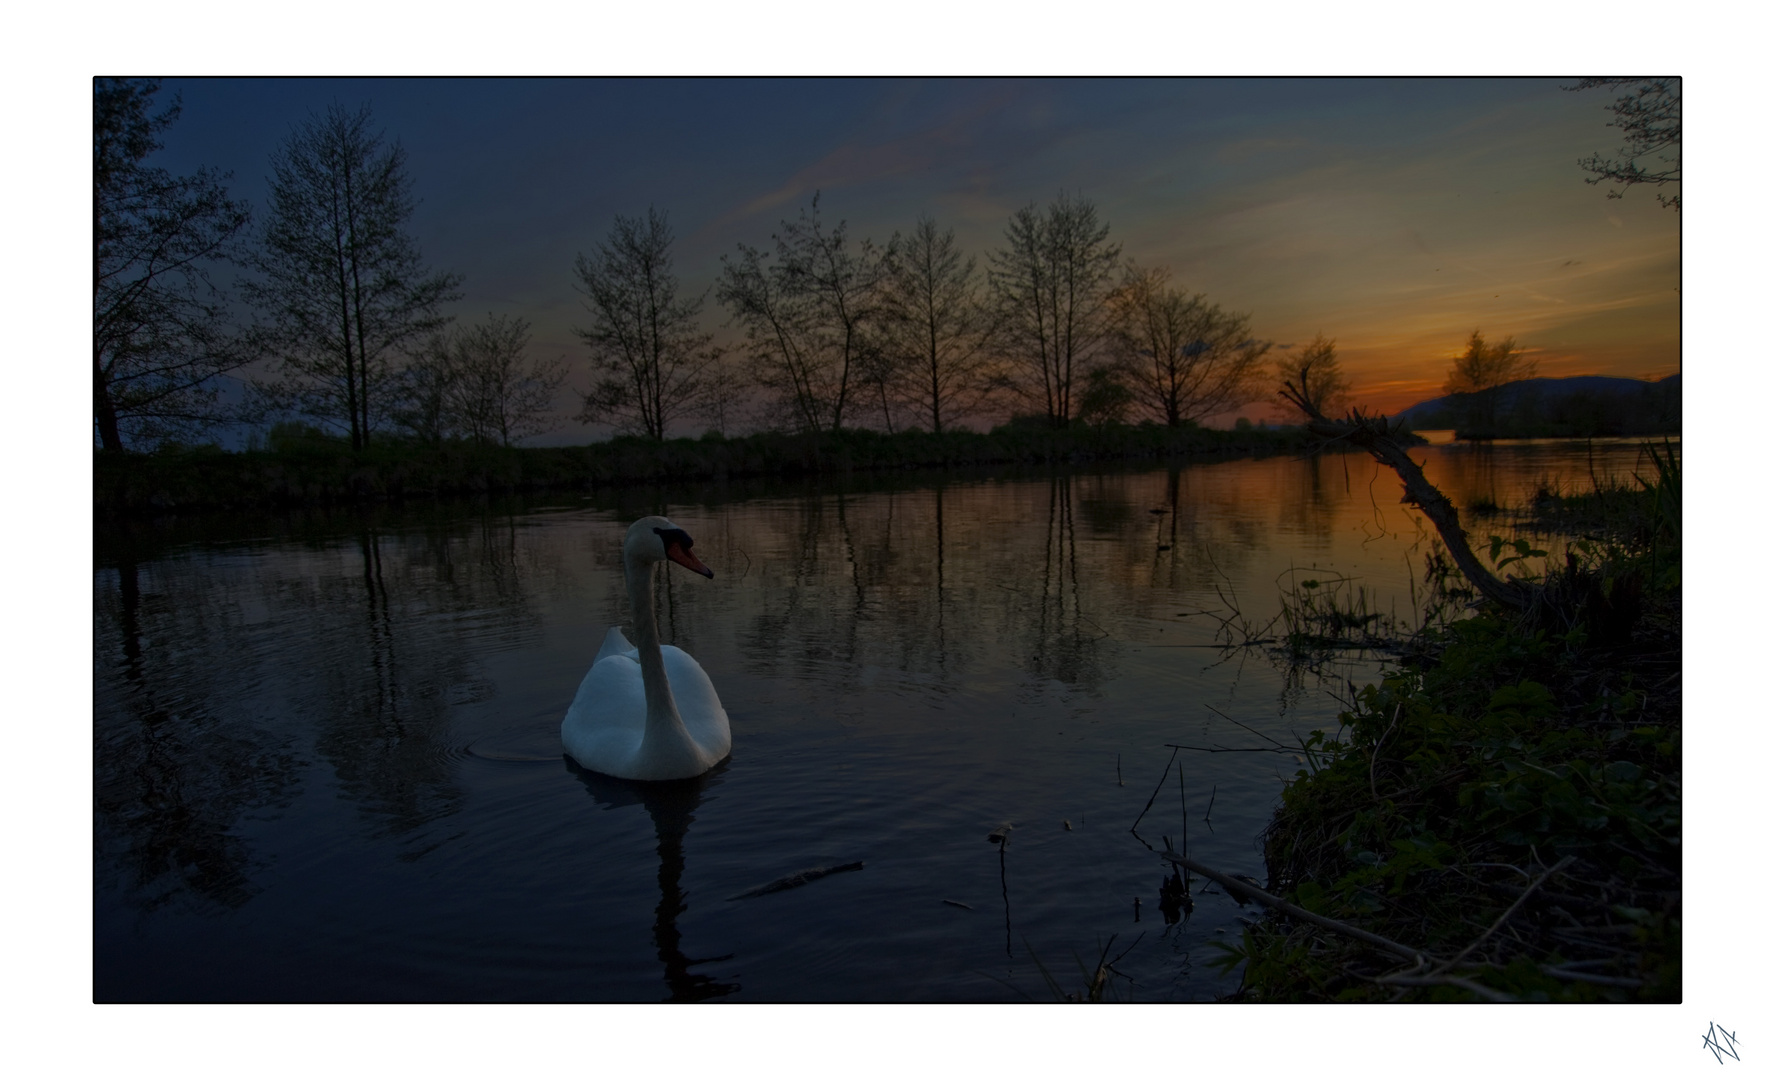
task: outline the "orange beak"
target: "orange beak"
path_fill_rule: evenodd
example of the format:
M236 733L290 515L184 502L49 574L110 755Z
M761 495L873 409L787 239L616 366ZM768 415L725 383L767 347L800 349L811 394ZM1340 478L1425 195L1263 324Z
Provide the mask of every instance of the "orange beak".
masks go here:
M666 544L666 555L672 561L686 568L707 578L713 579L713 572L692 554L688 545L672 542Z

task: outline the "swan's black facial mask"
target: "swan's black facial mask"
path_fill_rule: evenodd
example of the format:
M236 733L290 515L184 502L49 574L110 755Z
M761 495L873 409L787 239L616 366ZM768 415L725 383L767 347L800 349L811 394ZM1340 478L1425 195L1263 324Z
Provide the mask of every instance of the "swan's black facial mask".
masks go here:
M663 529L655 527L653 531L660 536L668 559L707 578L713 578L713 572L691 553L693 542L690 536L682 529Z

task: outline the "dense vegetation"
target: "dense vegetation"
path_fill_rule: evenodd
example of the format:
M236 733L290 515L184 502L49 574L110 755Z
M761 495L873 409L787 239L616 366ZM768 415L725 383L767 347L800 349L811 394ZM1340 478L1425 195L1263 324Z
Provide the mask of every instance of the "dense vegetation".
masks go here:
M1243 428L1233 431L1112 424L1054 429L1044 423L1014 422L984 433L953 429L938 435L915 429L891 434L860 429L798 434L768 432L730 439L716 435L659 441L631 436L579 447L521 448L452 441L434 444L386 439L355 452L343 441L297 425L280 425L267 449L233 453L210 447L165 449L151 454L95 454L94 497L99 509L127 513L370 502L690 481L718 482L747 477L840 474L854 470L892 470L1028 463L1080 463L1298 451L1309 443L1298 429Z
M1309 912L1405 945L1420 954L1415 962L1339 931L1280 914L1252 927L1227 960L1246 963L1241 997L1250 1000L1681 1000L1681 739L1680 492L1678 467L1666 448L1655 480L1573 496L1542 492L1526 525L1556 526L1576 536L1540 582L1548 602L1524 613L1493 609L1425 632L1396 670L1356 693L1335 734L1314 733L1302 747L1310 765L1290 784L1264 841L1273 892ZM1542 555L1530 540L1496 540L1490 550L1501 570Z

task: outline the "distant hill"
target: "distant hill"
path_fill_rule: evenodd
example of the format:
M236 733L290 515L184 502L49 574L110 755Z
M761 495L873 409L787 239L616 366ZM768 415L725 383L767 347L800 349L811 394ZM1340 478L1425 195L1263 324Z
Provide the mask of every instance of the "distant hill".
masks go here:
M1487 404L1482 394L1455 394L1424 401L1399 412L1392 418L1415 430L1454 429L1468 436L1524 437L1674 434L1681 430L1681 373L1654 382L1610 376L1523 379L1495 388L1495 400Z

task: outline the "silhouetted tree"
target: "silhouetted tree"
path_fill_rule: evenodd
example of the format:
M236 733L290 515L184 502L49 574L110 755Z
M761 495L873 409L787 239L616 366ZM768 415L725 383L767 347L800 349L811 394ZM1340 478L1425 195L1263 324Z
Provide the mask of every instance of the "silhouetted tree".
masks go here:
M1304 401L1311 407L1310 411L1302 410L1304 415L1333 416L1346 404L1349 385L1343 374L1336 354L1335 339L1328 339L1318 332L1310 343L1296 354L1279 358L1276 366L1281 388L1278 392L1291 402Z
M352 113L336 105L298 125L272 158L271 214L252 265L262 274L245 289L269 318L265 339L281 363L282 381L258 383L261 398L273 409L299 413L348 428L353 450L366 446L370 433L395 406L396 376L389 359L402 345L447 323L438 306L458 297L459 276L426 271L418 248L403 229L414 207L403 149L370 130L371 114L367 105Z
M1609 199L1623 198L1625 189L1637 184L1650 184L1657 188L1681 183L1681 78L1645 78L1601 77L1583 79L1566 90L1579 91L1595 88L1614 90L1629 86L1632 91L1616 99L1609 108L1616 118L1607 126L1620 128L1627 142L1617 153L1619 157L1605 158L1598 154L1579 161L1580 166L1594 175L1586 179L1586 184L1620 184L1606 193ZM1665 195L1661 190L1653 193L1661 206L1680 212L1680 194ZM1640 161L1648 157L1653 163L1649 167Z
M150 113L158 81L99 78L94 83L93 295L94 420L98 440L104 451L120 452L126 439L154 439L196 432L217 421L217 377L246 363L252 356L226 318L227 296L209 280L209 265L233 257L237 240L250 218L245 204L228 199L222 175L206 169L181 178L144 163L161 145L159 137L180 115L177 99L158 115Z
M1129 265L1118 287L1109 294L1107 306L1111 336L1136 404L1172 428L1239 407L1262 396L1262 360L1272 343L1251 337L1249 315L1227 312L1200 294L1192 296L1169 284L1170 272L1161 268L1142 269Z
M550 430L554 396L566 377L564 360L525 360L531 329L525 319L491 314L483 322L459 329L452 337L450 368L453 376L447 396L448 412L459 431L478 442L508 446L523 438Z
M1470 427L1488 433L1496 430L1498 389L1506 383L1532 377L1538 364L1523 355L1523 351L1511 337L1489 346L1478 329L1470 337L1465 353L1454 359L1444 387L1444 393L1470 395L1467 400Z
M441 330L434 332L409 353L409 361L401 371L398 397L400 403L392 414L395 422L421 440L435 445L456 433L453 400L459 379L453 334Z
M704 298L681 299L671 253L673 238L666 216L650 207L645 219L617 216L607 239L589 257L581 253L575 264L576 287L585 295L592 322L589 328L575 330L591 350L595 367L606 373L584 397L579 419L586 422L611 422L620 430L663 440L672 422L687 413L709 412L709 394L719 390L706 377L721 351L711 347L712 336L697 326Z
M1093 203L1062 194L1041 214L1033 204L1014 213L1006 229L1006 246L991 253L989 275L1002 334L1000 342L1007 359L1022 371L1024 377L1014 385L1028 401L1041 403L1050 424L1064 428L1073 415L1073 379L1090 367L1110 327L1105 301L1120 254L1120 246L1108 241L1108 225L1099 223Z
M936 433L979 407L991 383L990 350L995 329L973 257L962 258L952 228L940 230L934 220L924 215L906 238L897 234L889 244L883 304L883 350L892 360L900 391Z
M1106 365L1092 369L1086 377L1084 389L1078 400L1077 419L1087 424L1102 425L1124 422L1128 412L1136 400L1134 391L1123 381L1127 373L1113 366Z
M725 256L716 295L745 329L755 380L775 396L795 427L809 431L836 431L843 426L853 386L880 316L881 286L885 272L883 255L867 238L853 245L847 238L844 221L829 230L820 223L818 194L795 222L784 221L775 240L774 259L742 242L737 258Z

